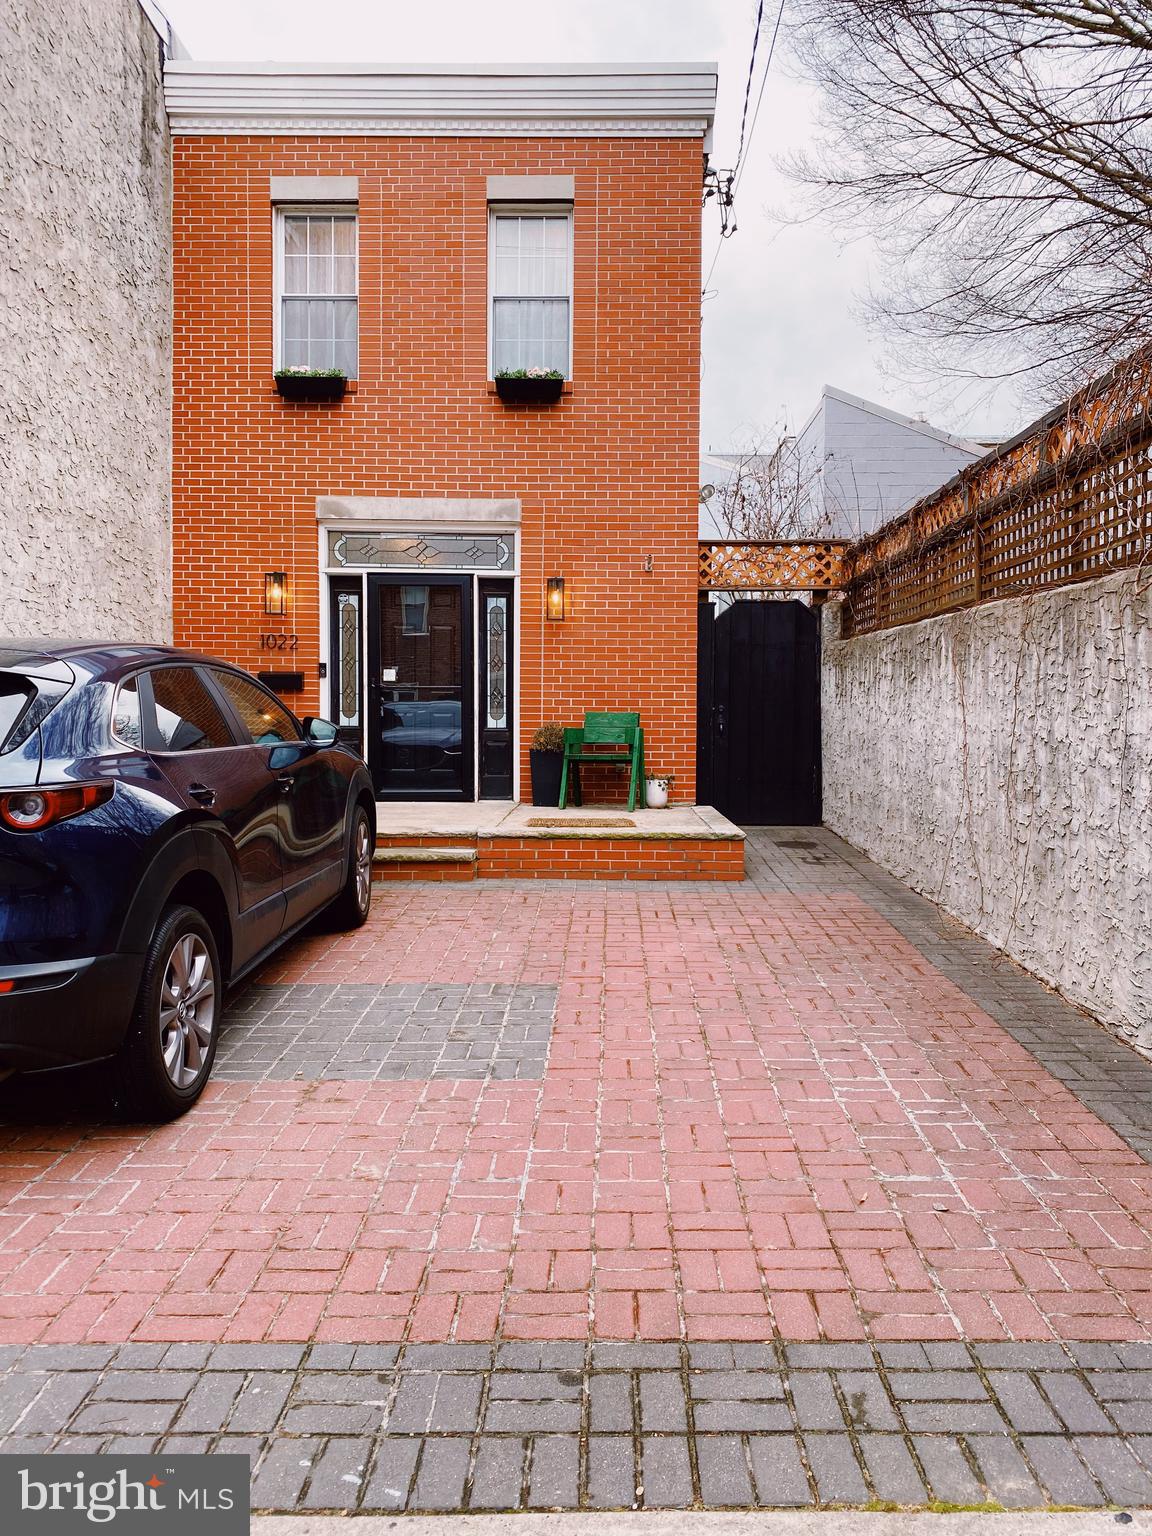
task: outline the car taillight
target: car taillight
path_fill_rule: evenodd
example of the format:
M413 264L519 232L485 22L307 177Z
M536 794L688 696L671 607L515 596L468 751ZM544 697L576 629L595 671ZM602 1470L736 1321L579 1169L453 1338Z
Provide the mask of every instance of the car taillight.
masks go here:
M38 788L0 793L0 823L14 831L37 831L60 821L77 815L105 802L113 796L114 785L109 782L54 788Z

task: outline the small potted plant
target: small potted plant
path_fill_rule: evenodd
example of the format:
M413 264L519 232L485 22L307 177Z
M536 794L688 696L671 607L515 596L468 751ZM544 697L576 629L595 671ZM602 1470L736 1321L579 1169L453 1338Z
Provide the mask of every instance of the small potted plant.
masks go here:
M335 402L343 398L348 382L346 374L341 369L315 369L298 366L279 369L274 376L277 389L280 395L287 400L299 402Z
M675 776L671 774L661 774L646 771L646 784L645 802L648 808L656 809L667 807L669 800L669 791Z
M503 369L497 372L495 379L497 394L505 403L526 404L553 404L560 400L563 388L564 376L560 370L532 367L516 369Z
M564 734L561 724L552 722L541 725L536 731L532 739L529 752L532 790L532 802L533 806L558 807L563 764Z

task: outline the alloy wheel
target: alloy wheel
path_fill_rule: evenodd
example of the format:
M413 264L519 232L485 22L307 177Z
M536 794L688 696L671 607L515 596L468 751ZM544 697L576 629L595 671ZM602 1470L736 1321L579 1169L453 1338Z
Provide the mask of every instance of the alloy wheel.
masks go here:
M169 1078L177 1088L186 1089L200 1076L212 1041L216 1007L216 988L211 956L199 934L185 932L177 938L166 963L160 1001L159 1022L161 1051Z
M369 829L366 819L361 818L357 825L355 850L354 854L357 902L361 913L367 913L370 904L372 849L371 851Z

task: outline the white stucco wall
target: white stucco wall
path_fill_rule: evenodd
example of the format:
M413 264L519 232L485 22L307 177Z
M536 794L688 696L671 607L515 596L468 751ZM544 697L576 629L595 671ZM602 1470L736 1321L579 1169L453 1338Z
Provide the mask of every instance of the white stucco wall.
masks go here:
M1152 1056L1152 584L1145 573L1126 573L1042 595L985 605L968 611L846 641L840 639L840 603L825 607L822 675L824 814L827 825Z
M163 640L170 637L170 152L161 85L160 41L136 0L0 0L0 305L4 335L0 389L0 635L101 636Z

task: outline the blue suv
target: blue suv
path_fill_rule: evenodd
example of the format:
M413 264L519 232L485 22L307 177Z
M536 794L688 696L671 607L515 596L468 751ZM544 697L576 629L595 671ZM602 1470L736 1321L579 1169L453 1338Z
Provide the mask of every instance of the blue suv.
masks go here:
M346 929L364 924L370 908L376 798L364 762L327 721L297 718L253 677L222 662L170 648L108 643L63 645L1 641L0 646L0 1071L51 1068L110 1057L118 1106L142 1119L172 1119L196 1102L212 1069L225 991L324 908Z

